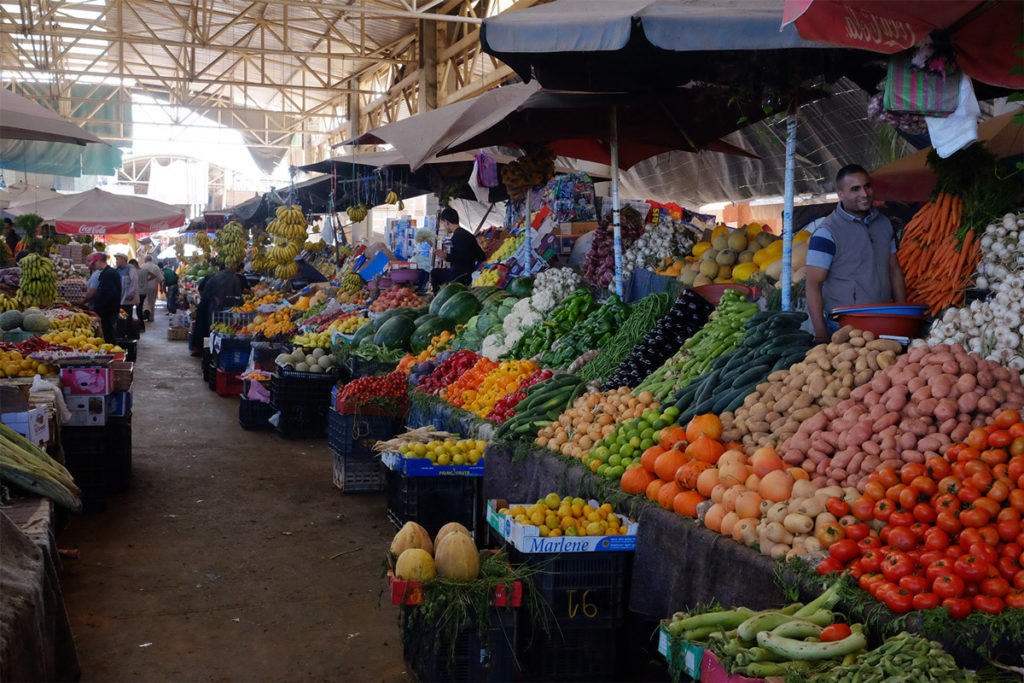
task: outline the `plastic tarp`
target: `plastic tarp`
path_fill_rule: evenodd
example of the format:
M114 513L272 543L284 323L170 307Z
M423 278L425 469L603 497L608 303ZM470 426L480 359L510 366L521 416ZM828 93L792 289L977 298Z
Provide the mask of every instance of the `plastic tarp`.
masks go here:
M95 135L63 118L55 112L29 99L4 88L0 88L0 137L13 140L31 140L70 143L79 145L102 142Z
M620 175L621 191L624 196L676 202L690 207L723 201L740 201L784 194L786 118L778 118L745 127L723 139L751 150L761 157L759 161L732 155L702 153L694 154L671 152L642 162ZM800 108L795 180L795 193L818 195L834 191L834 177L839 168L850 163L857 163L867 168L876 168L915 151L906 141L885 131L886 127L866 120L868 94L844 78L832 87L833 96L806 105Z
M803 38L829 44L887 54L899 53L922 43L933 30L949 30L949 37L956 50L958 65L972 78L992 85L1010 88L1024 88L1024 73L1018 73L1022 59L1014 47L1024 25L1024 4L1018 1L948 0L941 2L923 2L919 0L786 0L784 8L784 30L795 27Z

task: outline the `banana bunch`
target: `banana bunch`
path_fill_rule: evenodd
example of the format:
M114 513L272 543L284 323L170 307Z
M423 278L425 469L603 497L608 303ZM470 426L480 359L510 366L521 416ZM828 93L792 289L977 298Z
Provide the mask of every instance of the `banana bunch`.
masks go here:
M87 314L81 312L77 312L70 316L55 318L50 321L50 329L56 331L62 331L67 330L74 331L81 330L84 332L91 332L92 328L91 319Z
M20 310L26 307L25 303L21 300L19 296L10 296L0 292L0 312L5 312L11 310Z
M362 278L358 274L351 272L347 272L343 277L339 286L339 293L358 293L363 289L365 284Z
M389 204L397 204L399 200L397 195L392 189L387 195L384 203Z
M18 295L24 303L30 306L44 308L49 306L57 296L56 281L56 274L53 263L50 259L34 254L29 254L19 262L20 270L20 282L18 290Z
M284 265L294 260L301 250L301 244L294 242L284 240L279 238L269 251L270 260L275 264L280 265Z
M364 204L352 205L346 209L346 213L352 222L357 223L365 220L368 214L368 210Z
M290 241L301 242L305 240L307 234L308 224L299 206L295 205L290 207L280 206L275 212L276 220L271 222L267 230L272 234L286 238Z
M179 239L175 240L174 247L177 260L182 261L185 259L185 244L183 240Z
M216 235L215 246L218 254L224 261L227 268L233 270L244 260L247 243L247 237L245 229L239 222L231 221L224 226Z
M291 261L284 264L280 264L275 267L274 272L275 277L284 280L293 279L298 273L299 268L297 262Z
M314 242L307 242L303 245L302 250L317 253L324 251L327 247L327 244L321 240Z

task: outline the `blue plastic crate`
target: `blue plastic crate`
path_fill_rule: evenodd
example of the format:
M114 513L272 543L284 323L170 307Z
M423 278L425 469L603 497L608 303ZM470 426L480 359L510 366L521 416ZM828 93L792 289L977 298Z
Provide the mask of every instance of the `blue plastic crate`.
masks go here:
M240 350L226 352L222 351L218 356L217 361L217 367L223 370L230 372L244 371L248 364L250 354L248 349L244 351Z
M476 465L438 465L425 458L406 458L397 453L382 454L382 459L387 466L394 471L401 472L410 477L450 477L454 476L473 477L484 477L484 461L480 460Z

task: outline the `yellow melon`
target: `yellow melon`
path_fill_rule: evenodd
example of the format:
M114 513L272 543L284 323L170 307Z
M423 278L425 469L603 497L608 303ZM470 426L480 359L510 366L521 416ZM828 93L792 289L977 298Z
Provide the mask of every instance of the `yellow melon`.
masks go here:
M405 550L413 548L421 549L431 555L434 551L433 544L429 535L425 528L415 522L409 521L395 534L390 549L391 553L397 557L402 555Z
M395 575L403 580L422 581L433 579L436 575L435 561L427 551L419 548L410 548L403 551L398 557L395 569Z
M434 561L438 575L442 577L471 581L479 576L479 552L469 535L454 530L442 538L437 547Z

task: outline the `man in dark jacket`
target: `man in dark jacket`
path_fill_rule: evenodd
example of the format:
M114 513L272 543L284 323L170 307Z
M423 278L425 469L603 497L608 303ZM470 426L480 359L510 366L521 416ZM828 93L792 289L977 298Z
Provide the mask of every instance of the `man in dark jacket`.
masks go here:
M95 289L90 289L86 295L86 299L100 318L104 339L108 343L116 343L116 322L120 311L121 295L121 278L117 271L108 265L105 254L95 253L89 258L89 266L92 271L99 271L99 279Z
M459 225L460 218L457 212L450 207L446 207L439 215L439 234L451 234L451 245L446 253L443 249L438 252L442 258L449 262L450 269L435 268L431 272L431 281L435 293L446 283L456 281L468 286L471 282L471 276L478 264L486 259L486 255L472 234Z

